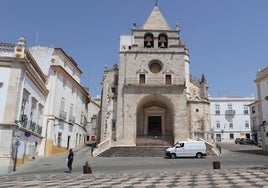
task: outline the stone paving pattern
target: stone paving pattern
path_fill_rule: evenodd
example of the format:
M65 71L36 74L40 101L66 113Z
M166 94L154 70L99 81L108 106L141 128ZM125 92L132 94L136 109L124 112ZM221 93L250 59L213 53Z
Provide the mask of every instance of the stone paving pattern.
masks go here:
M219 169L215 170L206 170L199 172L188 171L184 172L183 171L169 172L154 172L150 173L142 172L133 173L111 174L93 174L70 173L45 174L23 175L8 175L0 177L0 188L19 187L76 187L111 188L118 188L127 187L125 188L146 187L150 188L157 187L181 187L185 188L189 187L208 188L240 187L245 188L249 187L254 188L260 187L264 188L268 188L268 168L257 168L255 169L243 169L223 170Z

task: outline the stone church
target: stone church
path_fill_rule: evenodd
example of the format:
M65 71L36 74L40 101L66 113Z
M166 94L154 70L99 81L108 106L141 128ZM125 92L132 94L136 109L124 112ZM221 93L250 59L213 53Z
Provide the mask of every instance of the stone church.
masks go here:
M156 5L142 26L138 28L136 23L133 24L131 35L125 35L120 37L119 57L119 64L115 64L112 68L105 67L102 85L102 90L100 128L99 133L100 151L111 147L120 146L170 145L181 140L193 139L196 140L200 138L208 141L211 139L210 124L210 117L208 95L206 79L203 74L200 80L195 78L190 75L190 68L189 51L179 35L180 30L178 25L171 29L157 5Z

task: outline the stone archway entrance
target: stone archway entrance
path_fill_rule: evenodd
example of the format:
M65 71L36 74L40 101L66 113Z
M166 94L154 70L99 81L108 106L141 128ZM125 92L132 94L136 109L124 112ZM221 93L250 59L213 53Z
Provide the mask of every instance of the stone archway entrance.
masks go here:
M144 113L144 135L153 136L161 136L165 134L165 120L166 114L165 116L166 111L165 108L162 108L157 106L153 106L151 107L145 108L143 109Z
M161 120L161 116L148 116L148 135L151 136L160 136L162 135Z
M165 103L164 99L160 100L154 101L150 98L145 98L142 103L137 109L137 130L136 145L139 146L149 145L158 146L168 146L173 144L173 121L174 123L173 116L173 111L171 106Z

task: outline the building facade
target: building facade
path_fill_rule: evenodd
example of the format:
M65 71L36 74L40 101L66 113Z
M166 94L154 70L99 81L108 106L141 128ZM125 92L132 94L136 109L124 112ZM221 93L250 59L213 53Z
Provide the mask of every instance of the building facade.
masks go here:
M254 97L210 97L210 105L211 123L211 127L214 139L219 142L229 142L234 143L235 138L247 138L252 139L251 124L249 105L255 101Z
M41 70L37 63L32 56L27 48L25 39L21 37L17 44L0 43L0 48L0 125L0 141L1 145L0 158L0 173L6 173L16 169L16 167L24 163L29 160L34 159L39 153L39 149L42 142L42 132L44 129L43 122L45 103L48 93L46 86L47 79L45 75Z
M258 107L260 115L260 129L262 140L262 147L263 151L268 152L268 67L265 68L257 72L257 78L255 79L256 87L257 85L258 101Z
M89 93L87 89L81 86L80 79L82 72L79 68L74 60L61 48L56 48L40 46L35 46L30 48L31 53L47 76L48 80L46 85L49 91L46 100L44 110L44 119L43 123L45 126L42 135L44 138L40 150L43 151L43 155L52 155L64 152L70 148L77 148L83 146L86 140L88 127L88 113Z
M93 143L97 142L98 143L100 142L100 138L98 137L100 130L99 121L100 123L100 114L101 102L101 98L98 96L95 97L90 99L90 103L88 105L89 122L88 127L90 128L86 131L88 131L87 142L87 144L90 145Z
M105 67L102 85L101 121L100 138L100 142L99 147L104 149L108 147L119 146L160 145L164 143L169 145L180 140L201 138L206 140L210 140L210 124L209 105L206 80L204 74L200 80L194 79L190 74L190 63L188 50L179 35L180 30L177 24L175 29L171 29L157 6L155 6L144 24L139 29L136 23L133 24L131 35L125 35L120 37L119 57L119 65L115 64L112 68Z
M254 140L260 148L262 145L262 141L260 127L261 129L259 107L259 103L257 99L256 101L250 104L249 103L250 113L251 128L252 136L252 140Z
M41 155L50 155L65 152L70 148L76 149L85 145L89 129L88 114L89 93L88 89L81 86L80 79L82 72L78 67L75 61L60 48L53 48L37 46L31 48L27 48L25 39L21 37L18 42L18 44L0 43L0 141L1 145L0 158L0 173L4 174L16 169L16 167Z

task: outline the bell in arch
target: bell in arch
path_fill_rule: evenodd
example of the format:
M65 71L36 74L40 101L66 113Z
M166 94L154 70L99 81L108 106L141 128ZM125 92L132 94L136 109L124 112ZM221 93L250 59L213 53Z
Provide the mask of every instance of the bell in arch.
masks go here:
M166 48L167 46L166 40L167 41L165 36L161 35L163 36L160 35L159 37L158 46L160 48Z
M148 40L146 44L147 49L148 48L151 48L152 46L150 41Z
M163 42L162 41L159 47L160 48L165 48L165 43Z

